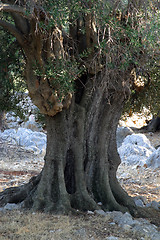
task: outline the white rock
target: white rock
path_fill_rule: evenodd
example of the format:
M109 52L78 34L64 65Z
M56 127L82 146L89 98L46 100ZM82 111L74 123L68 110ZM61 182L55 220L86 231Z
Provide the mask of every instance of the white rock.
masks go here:
M134 134L127 136L124 140L120 148L118 148L118 152L122 161L122 162L126 162L131 165L138 165L142 166L147 163L148 158L152 153L152 152L156 150L151 146L150 142L146 137L144 134Z
M16 130L14 129L8 129L6 130L2 133L0 133L1 138L4 140L11 142L12 144L16 144L24 147L28 150L30 150L37 154L43 154L44 156L46 149L46 143L47 139L46 134L45 134L41 132L34 132L30 129L22 128L21 127Z
M147 160L146 163L148 167L151 167L155 169L160 167L160 148L159 148L153 152Z
M94 212L93 211L89 211L88 209L87 214L92 215L94 215Z
M15 134L16 132L16 130L14 129L6 129L5 131L1 133L2 138L4 136L11 136Z
M146 197L139 195L140 196L133 197L134 201L136 205L141 207L145 207L147 203L147 201ZM140 201L139 202L139 200L140 200Z
M27 129L20 127L19 129L18 127L17 134L18 135L25 137L25 135L30 135L34 132L32 130L28 129Z
M142 200L140 199L135 199L134 201L137 206L141 207L145 207L145 206Z
M39 124L33 121L28 121L23 123L20 125L24 128L31 129L33 131L42 131L42 129Z
M117 147L119 148L122 144L122 143L126 136L131 135L134 133L132 129L128 127L118 127L116 133Z
M116 225L116 223L115 222L111 222L108 224L112 225Z
M126 144L130 143L131 144L135 145L142 146L149 149L149 150L153 149L151 150L155 150L151 145L151 144L148 138L143 134L133 134L128 136L124 139L123 143Z
M21 204L14 204L8 203L4 206L4 210L16 210L21 208L22 207Z
M153 207L155 209L160 210L160 203L155 201L153 201L151 202L147 204L146 203L146 207Z
M114 211L112 214L113 219L118 225L118 226L122 227L127 224L128 225L133 225L134 223L134 221L131 215L127 212L124 214L123 213Z
M16 144L16 141L14 139L15 133L16 135L16 130L14 129L6 129L5 131L0 133L0 137L4 140L5 140L13 144Z
M111 236L106 238L108 240L118 240L120 238L112 236Z
M102 216L106 216L106 213L102 210L96 210L94 211L96 215Z
M29 121L34 122L35 122L35 117L32 113L29 117Z

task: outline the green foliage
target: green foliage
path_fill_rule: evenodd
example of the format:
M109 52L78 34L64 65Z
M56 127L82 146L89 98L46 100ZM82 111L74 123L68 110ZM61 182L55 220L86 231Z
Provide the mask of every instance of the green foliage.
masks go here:
M130 98L127 102L125 107L124 112L130 112L128 111L137 112L142 112L145 106L153 115L157 115L159 113L160 109L160 65L152 64L151 66L151 63L148 67L148 77L146 74L146 80L145 78L144 83L147 83L148 81L147 77L148 78L149 76L149 84L146 84L142 90L138 92L134 89L132 91Z
M18 112L22 112L17 106L16 104L21 100L21 96L17 93L19 92L23 92L26 88L25 82L22 79L22 73L24 69L24 65L22 55L18 46L15 40L15 38L2 30L0 30L0 43L1 41L0 50L0 102L0 111L7 111L14 110Z
M37 108L34 113L36 122L40 123L43 128L45 128L46 124L46 119L44 114L40 113L40 110Z
M58 94L58 96L60 100L70 92L70 93L74 92L74 82L81 74L83 70L81 67L80 69L76 61L68 59L69 60L65 60L61 58L61 59L50 60L45 66L44 72L39 68L41 67L36 66L35 73L37 76L42 77L48 80L53 90L53 93Z
M54 28L55 26L59 26L65 30L65 31L69 31L69 26L74 24L78 19L82 23L84 18L87 14L91 14L95 18L96 26L99 32L97 42L93 47L96 49L95 56L99 52L101 52L100 56L101 60L106 66L109 69L114 69L122 71L126 71L131 64L136 65L140 65L142 60L141 58L141 54L147 47L148 41L145 37L149 38L150 44L155 42L155 29L158 29L158 25L154 18L152 19L150 8L145 14L142 8L136 16L130 15L127 13L128 1L124 0L119 2L115 12L113 11L114 1L107 1L87 0L83 1L75 0L67 1L69 0L62 0L58 1L54 0L49 0L47 1L40 1L47 13L46 19L44 22L43 19L39 23L40 29L46 30ZM79 33L85 36L86 32L85 26L84 22L79 30L81 32ZM81 53L87 58L90 54L90 49L85 49L84 53ZM106 54L110 55L106 63ZM146 14L148 14L148 19L146 23ZM144 6L145 11L146 11L146 7Z
M78 30L77 42L87 38L86 25L86 17L89 13L94 26L93 31L96 36L89 48L85 47L81 50L77 48L76 41L70 55L69 49L64 59L45 60L45 67L35 65L35 74L39 77L46 79L49 83L55 94L57 94L60 100L70 92L74 92L74 81L82 74L82 70L81 66L83 65L87 68L94 66L100 65L100 69L106 68L107 72L115 70L115 73L131 71L133 68L138 69L143 69L141 76L145 78L147 73L150 75L151 81L145 90L137 94L136 90L133 88L130 102L128 103L129 107L134 109L137 105L140 110L145 103L150 109L153 105L151 101L154 95L158 101L159 93L157 89L159 89L159 71L157 65L158 57L157 50L159 47L160 12L156 9L152 7L155 1L146 1L138 10L135 5L141 1L128 1L126 0L116 1L117 5L115 8L115 1L108 0L108 1L87 0L83 1L75 0L47 0L49 1L41 0L36 2L35 14L37 14L36 31L43 33L52 32L56 26L64 33L69 36L68 40L72 40L69 35L70 26L76 26ZM17 89L21 73L12 62L7 68L7 73L10 77L3 78L3 83L6 87L6 96L13 92L13 89ZM24 1L27 7L26 13L27 17L30 13L29 6L30 2ZM135 10L127 8L129 3L133 6L135 6ZM13 54L16 60L15 64L18 59L18 51ZM18 65L22 65L22 58L20 58Z
M131 96L129 100L126 104L125 111L129 111L132 110L132 112L137 111L135 112L140 112L142 111L144 107L150 110L150 112L154 115L158 114L160 110L160 57L159 50L160 50L159 46L159 41L160 33L159 35L160 23L160 11L158 11L153 13L149 12L148 15L146 22L141 25L140 32L141 32L143 48L147 53L145 56L145 64L141 63L137 64L137 68L141 69L141 71L137 73L137 78L139 77L143 77L144 79L144 86L141 91L136 91L135 87L132 90Z

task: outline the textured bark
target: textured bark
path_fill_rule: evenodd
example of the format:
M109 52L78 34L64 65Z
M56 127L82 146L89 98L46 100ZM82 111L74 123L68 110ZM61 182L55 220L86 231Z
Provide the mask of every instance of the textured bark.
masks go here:
M0 130L3 131L7 128L7 124L5 120L6 120L5 117L5 112L4 111L0 111Z
M130 211L132 214L136 208L134 202L121 187L118 182L116 177L116 173L120 160L117 152L116 139L116 130L124 101L130 93L129 88L129 80L131 71L133 67L131 63L126 70L120 72L123 53L123 47L116 47L117 51L112 51L111 42L111 29L107 23L106 27L98 25L93 11L82 11L79 18L69 23L69 30L67 34L63 28L57 25L51 27L48 25L49 17L49 13L38 4L38 1L31 1L28 6L31 13L29 16L12 12L14 24L0 21L0 25L9 31L16 37L24 52L26 63L26 80L29 92L34 104L38 106L41 112L46 115L47 137L47 145L44 168L39 176L31 180L28 184L21 187L8 189L0 194L0 206L4 205L8 202L16 203L23 202L25 207L36 210L60 212L67 212L73 209L86 210L93 210L101 208L97 202L102 202L102 209L107 210L113 210ZM49 78L45 73L45 68L50 60L53 64L55 60L76 61L85 67L86 71L80 76L76 76L74 96L69 92L60 99L58 95L59 90L53 79ZM25 1L13 1L3 0L2 2L13 10L14 3L25 8ZM100 43L101 39L106 41L106 50L103 55ZM83 9L89 8L90 2L87 6L82 1L81 5ZM108 63L114 64L114 69L108 67ZM45 29L41 28L39 23L46 25ZM36 72L37 66L41 73L39 76ZM87 52L86 56L80 57L83 52Z
M116 176L117 169L120 163L120 159L117 152L116 141L116 130L121 111L125 98L124 86L115 84L114 88L106 89L104 80L110 82L104 74L99 74L95 80L88 78L87 82L79 103L76 102L76 98L72 98L72 103L69 109L64 110L55 116L46 116L47 136L47 147L44 167L42 172L36 180L36 184L31 182L22 188L17 188L17 190L6 190L5 195L1 193L1 198L0 202L2 206L8 202L24 202L25 207L31 208L37 210L60 212L67 212L73 209L78 209L83 211L99 209L98 201L102 203L102 209L107 210L117 210L133 212L135 206L133 201L121 187L118 182ZM99 84L94 88L95 81ZM13 191L13 198L11 193Z

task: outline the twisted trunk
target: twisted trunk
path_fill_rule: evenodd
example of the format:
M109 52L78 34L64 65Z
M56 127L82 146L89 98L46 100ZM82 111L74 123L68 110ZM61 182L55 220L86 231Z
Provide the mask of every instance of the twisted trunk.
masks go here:
M21 13L20 17L18 12L12 14L15 25L10 24L5 26L17 39L23 50L26 61L26 80L29 92L34 104L40 109L40 112L46 115L47 135L47 145L44 168L38 177L32 179L28 184L21 187L6 190L0 194L0 205L4 205L8 202L24 202L25 207L32 208L36 210L67 212L72 209L87 210L99 209L98 201L102 203L102 208L106 210L119 210L123 211L130 210L135 208L134 202L124 191L119 184L116 177L116 173L120 160L117 152L116 139L116 130L124 101L129 92L127 86L130 74L133 66L129 66L125 72L119 70L115 56L110 50L100 57L102 49L95 46L99 46L98 31L98 25L96 26L96 16L89 11L82 14L76 21L72 21L69 25L69 35L56 25L48 29L44 29L39 26L39 22L48 23L48 14L42 10L40 5L36 4L35 6L30 6L31 14L27 17L24 13L22 8L18 8ZM44 71L50 60L53 65L51 70L53 71L55 66L54 60L59 61L63 60L72 62L72 59L85 66L87 70L79 79L78 75L71 80L75 80L75 90L73 98L69 90L60 98L59 94L60 90L54 75L48 76ZM115 65L116 71L107 68L107 58ZM102 26L101 33L105 39L109 42L109 38ZM67 73L68 78L74 73L73 69ZM12 5L7 5L11 11L15 7ZM87 55L83 57L79 56L86 51ZM117 55L121 56L121 51L117 50ZM7 6L3 4L4 12ZM89 3L88 8L93 6ZM85 32L81 30L85 28ZM2 1L5 3L9 1ZM35 71L38 70L40 74Z
M1 192L1 206L8 202L19 202L23 201L26 207L36 210L67 212L74 208L85 211L98 209L101 207L96 203L101 202L103 210L112 210L131 211L135 206L133 201L121 187L118 182L116 177L116 173L120 160L117 150L116 141L116 130L121 111L126 94L125 88L118 84L112 80L112 84L106 88L105 82L109 81L105 75L100 74L94 79L89 75L82 78L86 80L86 87L82 89L81 95L76 96L72 99L72 103L69 109L65 109L53 117L46 115L47 135L47 145L44 168L39 176L34 181L34 185L32 180L25 186L17 188L14 192L14 197L8 197L8 189L5 194ZM95 82L98 83L95 88Z

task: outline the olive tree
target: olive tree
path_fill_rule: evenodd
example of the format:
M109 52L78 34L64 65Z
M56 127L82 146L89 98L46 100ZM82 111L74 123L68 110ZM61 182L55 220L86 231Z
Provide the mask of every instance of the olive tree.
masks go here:
M24 202L24 206L36 210L62 212L67 212L74 209L85 211L98 209L128 211L135 215L137 209L133 200L121 187L116 176L117 169L120 163L120 158L117 152L116 139L116 130L123 106L130 93L130 89L133 79L131 72L135 66L141 64L145 59L146 53L141 35L140 23L142 23L143 15L140 11L141 5L146 10L146 5L141 1L101 1L87 0L82 1L74 0L46 1L28 0L10 1L2 0L0 4L1 17L0 25L17 39L25 57L25 77L30 96L33 102L45 116L47 131L47 144L44 167L39 175L31 179L29 183L19 187L7 189L0 194L0 204ZM98 206L98 202L102 202L102 206ZM9 20L7 15L12 16Z

